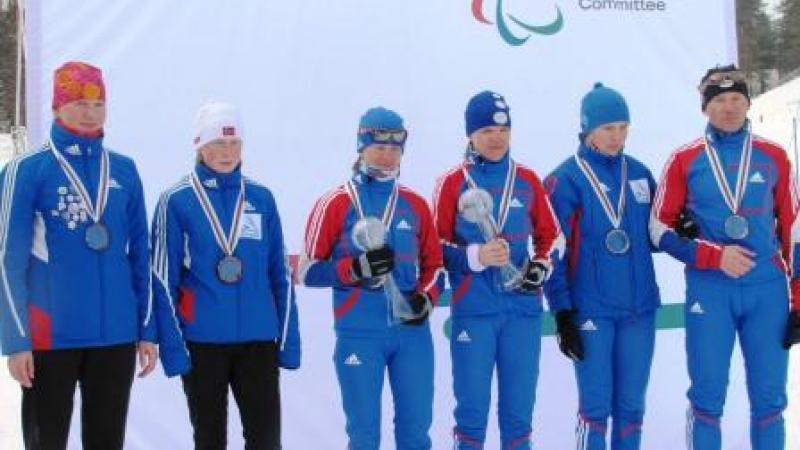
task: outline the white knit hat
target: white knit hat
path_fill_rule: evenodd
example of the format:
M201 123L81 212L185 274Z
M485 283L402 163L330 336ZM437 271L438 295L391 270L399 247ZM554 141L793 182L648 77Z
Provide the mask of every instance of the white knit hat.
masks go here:
M237 109L231 104L222 101L212 100L202 105L198 111L195 120L195 130L193 141L195 149L199 149L208 143L216 139L223 138L242 138L242 124Z

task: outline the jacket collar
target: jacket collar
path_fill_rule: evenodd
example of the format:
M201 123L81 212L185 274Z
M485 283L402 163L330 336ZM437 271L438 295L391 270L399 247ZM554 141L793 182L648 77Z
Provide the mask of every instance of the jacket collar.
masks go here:
M222 189L239 188L241 181L241 164L230 173L225 174L216 172L202 163L198 163L195 168L197 174L199 179L204 186L209 189Z

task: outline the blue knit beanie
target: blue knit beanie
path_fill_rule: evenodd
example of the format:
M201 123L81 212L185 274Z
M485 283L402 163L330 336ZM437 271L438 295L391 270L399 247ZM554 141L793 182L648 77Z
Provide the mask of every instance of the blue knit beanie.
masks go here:
M583 139L597 128L603 125L616 122L630 122L629 110L624 98L620 93L613 89L606 87L601 83L597 82L592 90L583 97L581 104L581 134Z
M469 136L475 131L488 126L502 126L511 127L511 121L509 108L503 96L494 92L488 91L484 91L477 94L470 99L465 110L465 121L466 135Z
M379 106L367 110L361 117L359 123L357 146L357 150L359 153L368 146L374 143L371 130L392 130L405 131L404 123L402 117L394 111ZM405 138L403 141L395 144L404 149Z

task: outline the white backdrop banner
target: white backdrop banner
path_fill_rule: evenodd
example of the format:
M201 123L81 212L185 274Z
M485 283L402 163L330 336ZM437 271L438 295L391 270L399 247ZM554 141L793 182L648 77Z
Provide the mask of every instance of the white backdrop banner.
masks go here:
M695 86L708 66L736 61L733 0L372 0L217 1L179 0L52 0L28 2L27 65L28 118L32 143L42 143L50 127L52 71L66 60L83 59L103 68L108 90L107 145L136 159L145 184L150 212L159 193L189 171L195 157L190 140L193 115L205 98L223 98L240 105L245 123L244 171L269 186L276 195L290 252L300 250L305 219L316 197L346 178L355 155L355 133L359 116L366 108L380 104L399 111L411 130L400 180L429 198L437 175L459 162L465 145L463 111L470 95L488 88L506 95L514 122L512 155L544 176L577 148L579 98L598 80L621 91L629 102L633 121L627 150L650 166L657 178L670 150L702 132L704 123ZM282 376L284 448L345 448L344 420L331 356L334 340L328 290L297 290L304 351L303 368ZM687 385L679 305L664 310L650 386L643 449L668 450L682 447ZM158 374L134 383L127 449L182 449L191 447L191 430L180 382ZM552 336L544 337L534 431L537 449L572 448L577 395L571 366L558 352ZM434 316L437 373L433 438L437 449L450 444L453 402L446 331L447 308L438 308ZM748 414L741 361L737 352L724 424L726 449L748 449ZM656 259L665 303L681 303L683 298L683 277L678 265L660 254ZM386 391L383 425L384 448L393 448L391 401ZM241 431L235 409L231 408L230 448L242 448ZM495 415L492 410L487 448L499 447ZM78 447L79 432L73 431L71 445Z

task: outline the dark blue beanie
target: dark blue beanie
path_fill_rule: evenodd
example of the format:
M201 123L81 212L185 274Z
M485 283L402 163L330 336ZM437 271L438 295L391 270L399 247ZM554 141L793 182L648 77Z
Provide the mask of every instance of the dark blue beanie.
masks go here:
M475 131L488 126L511 126L511 120L508 106L504 98L499 94L489 91L484 91L477 94L470 99L465 110L465 121L466 135L469 136Z
M581 103L581 133L583 139L597 128L603 125L616 122L630 122L630 116L628 107L624 98L620 93L613 89L604 86L602 83L598 82L591 91L584 96Z
M393 111L379 106L367 110L360 118L359 125L357 147L357 151L360 152L366 147L373 143L370 134L365 131L374 129L377 130L405 130L403 119L400 115ZM403 147L402 143L400 146Z

